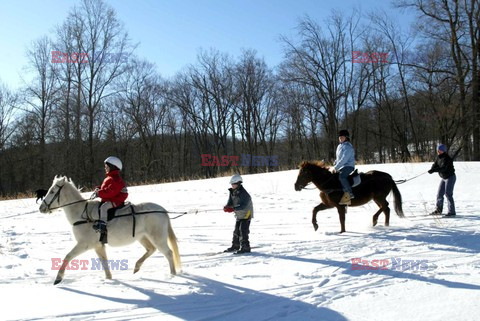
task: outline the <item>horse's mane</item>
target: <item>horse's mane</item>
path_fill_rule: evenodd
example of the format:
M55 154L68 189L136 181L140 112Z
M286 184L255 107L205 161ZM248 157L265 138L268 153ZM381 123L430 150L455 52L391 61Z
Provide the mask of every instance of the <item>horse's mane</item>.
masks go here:
M323 162L325 161L302 161L299 166L300 169L307 167L317 167L325 169L326 169L330 168Z
M71 189L77 192L79 196L81 196L81 192L80 189L77 188L72 180L66 176L55 176L52 186L60 182L62 182L65 187L65 185L69 185L73 188Z

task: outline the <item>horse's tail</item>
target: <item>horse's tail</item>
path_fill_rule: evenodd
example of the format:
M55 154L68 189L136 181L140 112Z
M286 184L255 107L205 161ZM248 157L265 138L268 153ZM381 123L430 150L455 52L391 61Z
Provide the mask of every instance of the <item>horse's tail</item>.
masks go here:
M396 212L399 217L404 218L405 216L403 212L402 205L402 197L399 190L398 189L396 184L393 180L392 183L392 190L394 198L394 207Z
M170 220L168 222L168 242L171 249L173 253L173 259L175 267L176 273L180 272L181 268L181 263L177 240L176 236L172 228L172 226Z

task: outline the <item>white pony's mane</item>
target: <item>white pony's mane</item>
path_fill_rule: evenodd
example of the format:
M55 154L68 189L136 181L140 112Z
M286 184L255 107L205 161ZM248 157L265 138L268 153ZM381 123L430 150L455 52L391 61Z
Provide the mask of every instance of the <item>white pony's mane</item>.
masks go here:
M60 182L65 183L62 185L66 185L66 183L71 186L80 194L81 190L82 189L77 188L72 180L66 176L55 176L52 186Z

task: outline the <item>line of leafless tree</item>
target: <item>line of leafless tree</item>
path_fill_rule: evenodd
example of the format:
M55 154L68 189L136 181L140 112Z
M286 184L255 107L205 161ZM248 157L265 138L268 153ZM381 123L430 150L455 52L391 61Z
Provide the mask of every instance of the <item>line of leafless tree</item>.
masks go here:
M350 131L358 162L385 162L431 161L436 143L441 142L454 150L461 149L460 159L480 161L480 119L479 66L480 60L479 1L428 0L396 1L396 10L411 10L417 17L414 25L402 28L385 12L360 13L354 10L349 14L333 12L327 21L316 21L308 17L299 19L296 37L281 39L285 56L281 64L270 68L254 49L247 49L237 58L213 49L199 51L197 60L170 79L163 78L154 64L135 55L136 48L113 9L101 0L83 0L80 5L73 7L63 23L51 34L33 42L27 50L29 61L27 72L35 76L14 92L0 83L0 198L48 186L55 174L66 174L81 186L95 186L104 177L102 162L109 155L119 156L125 164L123 175L130 184L215 176L236 171L247 173L296 167L299 161L306 159L334 160L338 129L345 128ZM240 155L241 166L202 166L202 155ZM246 162L248 154L268 158L278 157L278 164L265 162L260 166ZM70 54L64 63L53 63L52 50ZM88 53L88 59L73 59L72 53ZM362 62L355 61L354 52L361 52Z

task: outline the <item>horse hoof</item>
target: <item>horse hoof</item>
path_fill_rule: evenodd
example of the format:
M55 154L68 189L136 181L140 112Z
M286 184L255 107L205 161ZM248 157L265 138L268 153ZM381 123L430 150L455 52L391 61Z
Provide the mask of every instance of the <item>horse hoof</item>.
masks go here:
M56 285L62 281L62 279L56 279L53 284Z
M140 270L137 268L135 268L133 272L134 275L136 273Z
M373 226L376 226L377 224L377 220L374 220L373 222Z
M313 224L315 225L313 226L315 231L319 230L318 229L318 225L317 224Z

